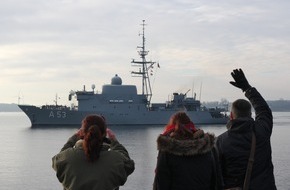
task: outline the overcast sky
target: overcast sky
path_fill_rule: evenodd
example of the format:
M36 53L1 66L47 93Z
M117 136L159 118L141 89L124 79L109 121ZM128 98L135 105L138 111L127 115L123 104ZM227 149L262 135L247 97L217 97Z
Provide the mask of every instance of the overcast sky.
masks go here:
M69 104L68 95L71 90L82 90L85 84L87 90L91 90L91 85L95 84L96 90L101 91L102 84L110 84L112 77L117 73L122 79L124 84L136 84L140 93L141 89L141 78L131 77L130 71L137 69L131 66L132 58L139 59L136 47L141 45L141 38L138 34L142 31L142 20L146 21L145 33L146 37L146 47L149 51L148 60L159 62L160 68L155 67L151 78L153 93L152 102L165 102L173 92L185 93L190 89L189 95L196 92L201 101L218 101L224 98L230 101L244 97L241 91L228 83L232 79L230 73L234 68L243 68L250 84L258 89L264 96L266 100L290 99L290 11L290 0L278 0L274 1L266 0L206 0L202 1L188 0L93 0L10 0L11 1L0 1L0 86L1 92L0 103L19 103L40 105L45 104L53 104L56 94L60 97L59 104Z

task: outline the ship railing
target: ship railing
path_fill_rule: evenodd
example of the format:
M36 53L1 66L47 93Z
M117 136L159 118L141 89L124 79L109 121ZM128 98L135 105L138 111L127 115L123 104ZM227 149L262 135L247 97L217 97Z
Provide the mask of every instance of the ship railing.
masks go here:
M40 109L46 109L61 110L68 110L69 108L69 107L61 105L44 105L40 107L42 108Z

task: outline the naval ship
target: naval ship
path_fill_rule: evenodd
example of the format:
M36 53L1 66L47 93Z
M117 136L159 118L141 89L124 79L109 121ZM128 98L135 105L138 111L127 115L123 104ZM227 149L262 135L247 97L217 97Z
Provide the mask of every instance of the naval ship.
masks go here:
M186 93L173 93L171 99L160 103L151 103L152 91L150 81L150 70L155 66L160 64L146 59L148 52L145 48L145 22L143 19L141 36L142 38L142 45L137 47L140 57L139 61L133 59L131 62L132 66L137 66L140 70L131 72L132 77L137 76L142 77L142 92L138 94L136 85L128 85L122 84L122 79L116 74L111 80L111 84L102 85L102 92L95 92L95 85L92 85L92 90L86 90L85 85L81 91L70 91L68 99L77 103L70 106L58 105L56 100L54 105L44 105L39 107L32 105L18 105L23 112L27 115L31 123L31 127L44 126L65 126L80 125L85 116L92 114L98 114L104 116L108 125L163 125L167 123L172 115L179 111L185 111L195 124L224 124L229 120L224 110L217 108L207 108L201 105L201 102L196 98L196 94L189 98Z

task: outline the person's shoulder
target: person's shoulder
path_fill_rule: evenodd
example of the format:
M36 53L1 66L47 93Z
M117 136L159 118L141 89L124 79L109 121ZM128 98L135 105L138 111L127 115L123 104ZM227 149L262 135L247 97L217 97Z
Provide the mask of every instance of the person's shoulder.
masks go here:
M54 156L53 157L52 159L56 162L59 163L66 162L71 159L73 152L74 151L72 147L71 147L69 148L68 148L60 152Z
M119 161L123 161L127 159L122 153L118 151L112 150L108 149L110 150L102 150L100 154L100 156L104 158L106 160L112 160Z
M224 132L217 137L216 140L217 143L220 143L228 137L228 131L226 131Z
M219 135L218 136L217 138L219 139L223 137L228 136L228 130Z
M59 153L64 157L71 158L75 153L76 155L76 152L80 151L78 150L79 148L72 147L70 148L69 148Z

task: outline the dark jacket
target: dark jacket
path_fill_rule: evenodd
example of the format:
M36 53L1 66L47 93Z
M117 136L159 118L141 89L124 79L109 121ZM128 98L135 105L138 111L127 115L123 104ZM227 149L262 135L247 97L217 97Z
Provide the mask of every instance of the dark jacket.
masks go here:
M228 130L217 138L217 146L225 188L236 187L236 186L243 187L244 180L251 148L252 130L254 131L256 138L256 147L254 161L250 183L250 189L276 190L273 171L273 167L271 153L272 153L270 139L272 133L273 123L272 113L266 102L260 94L255 88L251 88L246 91L245 95L250 101L255 111L255 120L251 118L240 118L229 121L227 125Z
M162 190L206 190L215 189L217 184L217 177L215 164L214 157L212 153L215 138L213 134L205 133L201 130L200 130L193 135L195 135L194 139L184 140L176 139L169 136L161 135L158 137L157 142L159 152L157 162L156 172L153 189Z
M70 140L66 144L61 152L52 158L52 166L56 173L58 179L63 185L64 189L69 190L94 190L92 189L99 190L99 189L106 190L112 190L117 188L122 185L126 182L127 178L134 170L134 161L130 159L129 155L126 149L117 141L112 141L110 145L104 144L98 160L92 163L87 161L84 151L82 147L82 140L80 140L76 143L74 147L70 147L76 139L77 140L75 135L69 139Z

